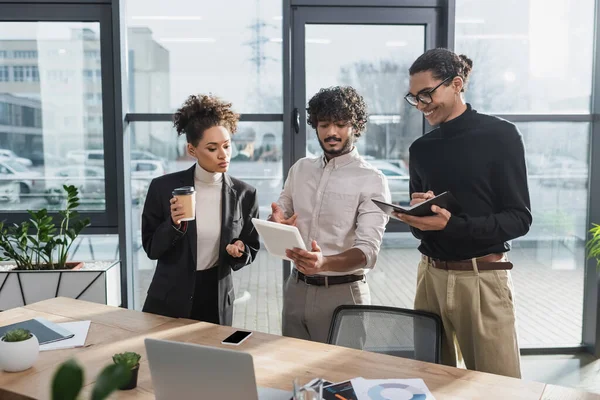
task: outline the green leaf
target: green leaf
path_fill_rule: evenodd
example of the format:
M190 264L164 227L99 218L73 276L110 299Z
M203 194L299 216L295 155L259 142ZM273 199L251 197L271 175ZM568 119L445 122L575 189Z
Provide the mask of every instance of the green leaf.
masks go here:
M131 376L131 371L124 366L119 364L113 364L104 368L97 378L97 379L92 392L91 400L105 400L111 393L127 383Z
M52 382L52 400L76 400L80 391L83 386L84 374L83 369L79 366L75 360L69 360L62 364L56 372Z

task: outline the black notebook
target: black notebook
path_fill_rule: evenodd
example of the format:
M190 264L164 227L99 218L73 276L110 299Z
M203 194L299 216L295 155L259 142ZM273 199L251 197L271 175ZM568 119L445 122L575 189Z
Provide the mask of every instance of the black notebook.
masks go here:
M74 334L58 325L43 318L37 318L5 326L0 327L0 337L4 336L7 331L20 328L25 329L29 331L36 336L40 344L40 345L58 341L65 339L72 338Z
M461 207L451 193L447 191L423 202L410 207L405 207L388 203L374 199L371 199L379 208L391 217L395 218L392 214L393 211L403 214L420 217L434 215L434 214L431 210L431 205L437 205L438 207L446 209L454 214L461 212Z

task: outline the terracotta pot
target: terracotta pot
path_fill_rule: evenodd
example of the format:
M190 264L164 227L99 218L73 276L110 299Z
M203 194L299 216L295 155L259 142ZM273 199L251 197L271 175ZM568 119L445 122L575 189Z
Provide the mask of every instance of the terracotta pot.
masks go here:
M84 265L84 263L82 262L66 262L65 264L65 268L63 269L54 269L55 271L64 270L77 270L81 269ZM46 268L48 264L42 264L41 267L43 268L34 269L37 270L48 270L50 269ZM15 268L14 270L20 270Z
M66 269L75 270L81 269L84 265L84 263L82 262L66 262L66 266L65 264Z

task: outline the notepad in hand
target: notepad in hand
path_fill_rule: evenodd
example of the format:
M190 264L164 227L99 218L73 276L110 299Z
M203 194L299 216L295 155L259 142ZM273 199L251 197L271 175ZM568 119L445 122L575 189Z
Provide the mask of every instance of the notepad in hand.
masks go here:
M51 343L65 339L72 338L74 334L58 325L43 318L36 318L21 322L20 322L5 326L0 327L0 338L8 331L14 329L26 329L36 336L40 345L47 343Z
M430 208L434 205L447 210L454 214L460 212L461 208L458 202L451 193L448 191L427 200L409 207L405 207L388 203L375 199L371 199L381 210L392 217L394 217L392 213L394 212L420 217L434 215Z

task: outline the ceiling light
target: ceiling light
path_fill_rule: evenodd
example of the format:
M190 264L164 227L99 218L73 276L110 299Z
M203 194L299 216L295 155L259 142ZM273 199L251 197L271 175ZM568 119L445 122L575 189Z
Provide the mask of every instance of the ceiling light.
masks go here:
M162 38L158 41L165 43L212 43L216 42L216 39L212 38Z
M524 40L528 40L530 36L523 34L467 34L463 35L456 35L456 39L476 39L474 40L483 39L487 39L508 40L517 40L515 39Z
M131 19L134 20L162 20L183 21L195 21L202 20L202 16L132 16Z

